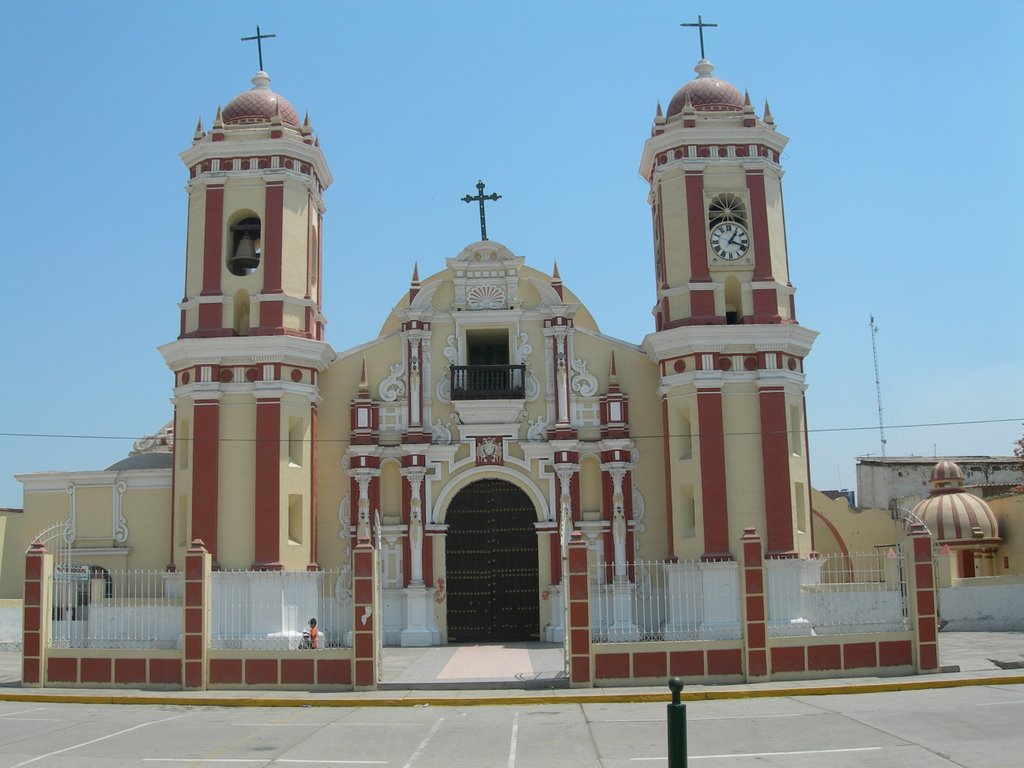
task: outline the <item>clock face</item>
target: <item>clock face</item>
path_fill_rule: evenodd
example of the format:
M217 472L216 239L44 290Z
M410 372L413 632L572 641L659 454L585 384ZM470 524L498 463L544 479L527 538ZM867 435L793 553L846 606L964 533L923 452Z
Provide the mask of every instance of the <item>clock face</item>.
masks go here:
M715 226L711 231L710 242L712 250L719 259L726 261L736 261L748 253L750 245L748 234L742 225L732 222L725 222Z

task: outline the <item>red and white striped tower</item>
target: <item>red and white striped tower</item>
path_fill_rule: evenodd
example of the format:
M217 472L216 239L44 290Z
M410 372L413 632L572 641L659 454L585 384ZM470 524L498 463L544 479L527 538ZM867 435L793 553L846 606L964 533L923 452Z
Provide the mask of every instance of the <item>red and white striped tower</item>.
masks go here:
M261 71L252 78L253 86L219 109L209 134L198 124L191 146L180 155L189 171L185 287L180 309L179 339L160 348L175 377L175 431L182 436L175 444L174 511L175 560L182 560L186 543L194 537L202 538L218 567L297 568L316 567L315 523L316 425L320 375L335 356L323 337L325 320L321 307L323 193L333 180L308 119L301 121L290 102L269 89L270 76Z
M778 132L766 104L762 118L755 115L748 96L712 74L714 67L703 58L695 68L698 76L677 91L664 115L659 107L642 156L640 172L650 185L656 271L655 332L645 339L644 349L660 368L665 442L666 489L670 511L667 527L671 556L711 559L734 558L742 531L749 526L763 532L768 556L787 557L812 550L805 418L803 362L817 334L797 324L786 244L779 159L788 139Z

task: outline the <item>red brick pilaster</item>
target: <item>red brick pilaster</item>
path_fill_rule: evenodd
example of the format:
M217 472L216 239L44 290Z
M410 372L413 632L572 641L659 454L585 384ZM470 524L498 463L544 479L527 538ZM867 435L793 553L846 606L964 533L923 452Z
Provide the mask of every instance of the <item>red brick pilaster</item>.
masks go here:
M566 635L569 652L569 668L570 687L591 687L593 678L592 667L589 598L588 553L586 542L579 531L573 531L570 538L568 556L568 589L565 595L569 608L569 624Z
M281 489L282 444L281 401L279 397L257 398L256 413L256 453L254 538L255 556L254 569L281 570L283 566L280 561L281 531L281 510L282 506Z
M217 550L218 532L219 454L220 446L219 429L220 425L219 400L196 400L194 410L192 480L192 519L191 530L187 535L193 539L201 539L215 558Z
M762 541L755 528L749 527L744 529L741 540L743 577L741 581L743 614L742 619L746 678L747 682L766 681L769 675L767 657L765 577L762 553Z
M212 558L201 539L194 539L186 553L184 607L184 656L182 685L185 690L205 690L208 678L208 654L210 630L210 589Z
M352 553L353 561L353 678L355 690L375 690L377 685L379 660L378 653L382 618L379 611L377 553L367 538L361 538Z
M907 531L908 546L907 580L908 612L914 637L914 656L917 672L922 673L938 672L939 668L937 633L938 614L937 588L932 557L932 540L928 529L918 522L909 524Z
M49 632L50 604L50 593L47 587L52 573L52 557L41 542L35 540L26 553L23 610L23 633L22 686L27 687L43 687L45 683L46 654Z
M783 387L761 385L759 389L759 402L761 429L767 547L769 556L774 558L795 557L793 512L790 467L790 452L786 399ZM801 439L800 435L795 435L793 439Z
M702 519L704 535L704 552L701 559L708 560L732 559L729 544L724 427L722 393L720 388L698 389L697 398L701 484Z

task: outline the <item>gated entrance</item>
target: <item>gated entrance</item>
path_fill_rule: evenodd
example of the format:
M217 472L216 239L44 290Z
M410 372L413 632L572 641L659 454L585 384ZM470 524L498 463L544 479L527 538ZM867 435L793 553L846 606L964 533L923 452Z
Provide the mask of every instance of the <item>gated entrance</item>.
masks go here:
M522 641L539 639L538 541L535 525L537 514L527 494L506 480L484 479L473 483L462 489L452 500L447 511L446 559L448 639L453 642Z

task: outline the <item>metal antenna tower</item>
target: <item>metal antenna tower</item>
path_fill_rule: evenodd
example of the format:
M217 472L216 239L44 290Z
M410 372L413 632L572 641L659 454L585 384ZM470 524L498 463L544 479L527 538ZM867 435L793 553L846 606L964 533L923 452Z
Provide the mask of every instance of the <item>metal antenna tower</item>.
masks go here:
M875 379L879 426L881 446L881 456L886 458L886 439L885 435L880 380L879 368L876 337L878 333L878 327L875 322L873 315L870 315L870 322Z

